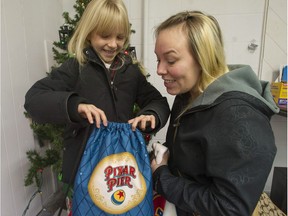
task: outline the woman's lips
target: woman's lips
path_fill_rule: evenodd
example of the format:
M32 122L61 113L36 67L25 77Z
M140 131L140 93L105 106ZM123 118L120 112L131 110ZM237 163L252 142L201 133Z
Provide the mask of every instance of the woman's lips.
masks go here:
M169 79L164 79L164 86L167 88L171 88L175 82L175 80Z

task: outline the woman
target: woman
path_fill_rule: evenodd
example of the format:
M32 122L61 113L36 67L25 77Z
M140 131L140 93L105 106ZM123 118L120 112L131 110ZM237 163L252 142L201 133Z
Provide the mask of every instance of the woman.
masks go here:
M178 216L198 215L207 216L237 215L242 216L247 216L251 215L262 192L271 169L276 152L274 137L269 121L272 115L279 112L270 92L270 87L267 82L259 81L252 69L246 65L226 65L221 30L215 18L198 11L178 12L156 27L156 37L155 52L158 60L157 73L163 80L168 93L176 96L171 113L171 117L165 144L169 150L164 156L161 163L157 164L154 159L151 163L153 173L154 189L171 203L175 204Z

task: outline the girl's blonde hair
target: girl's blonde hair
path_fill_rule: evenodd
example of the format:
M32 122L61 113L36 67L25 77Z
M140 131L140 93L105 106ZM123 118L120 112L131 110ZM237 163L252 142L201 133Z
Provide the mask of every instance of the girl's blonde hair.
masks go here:
M76 27L76 29L68 44L68 50L69 54L75 56L79 63L83 64L87 61L83 50L89 46L90 46L90 42L88 38L91 32L95 30L97 33L107 35L119 29L123 32L126 39L123 50L127 48L129 44L130 36L130 25L127 10L122 0L92 0L87 6L79 22Z
M157 37L161 31L174 27L180 26L182 30L187 36L187 40L188 44L191 54L196 61L200 66L201 70L201 74L197 84L198 92L200 93L204 91L210 83L211 83L216 79L223 74L228 71L227 65L226 63L221 30L217 21L213 16L207 15L202 12L198 11L185 11L172 16L158 26L155 31L155 36Z

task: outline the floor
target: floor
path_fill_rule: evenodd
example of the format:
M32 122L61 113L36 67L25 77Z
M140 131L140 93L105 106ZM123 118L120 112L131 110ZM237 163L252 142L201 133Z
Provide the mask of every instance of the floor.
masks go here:
M60 216L67 216L67 212L64 210L63 209ZM56 211L56 214L55 212L54 216L58 216L58 212L60 211Z
M51 212L46 210L47 209L43 209L40 213L37 214L37 216L59 216L58 213L59 213L59 209L54 213ZM60 216L67 216L67 212L64 210L63 209Z
M39 216L58 216L58 215L61 205L63 205L64 199L64 197L65 197L62 191L60 189L60 191L54 194L51 197L44 205L44 208L36 215ZM62 209L61 214L60 216L67 216L67 213L65 209Z

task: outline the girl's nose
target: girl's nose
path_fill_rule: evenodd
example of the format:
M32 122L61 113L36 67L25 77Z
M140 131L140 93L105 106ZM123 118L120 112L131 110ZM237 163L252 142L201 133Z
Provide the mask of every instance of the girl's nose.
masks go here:
M113 39L109 40L108 46L110 47L114 47L112 48L117 47L117 39L115 38L111 38Z

